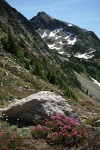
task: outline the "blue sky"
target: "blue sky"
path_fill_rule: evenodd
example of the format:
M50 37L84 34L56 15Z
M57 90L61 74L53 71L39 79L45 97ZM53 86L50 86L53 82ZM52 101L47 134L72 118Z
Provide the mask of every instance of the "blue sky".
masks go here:
M94 31L99 38L100 38L100 4L100 0L6 0L11 6L15 8L20 12L26 17L29 19L30 19L38 13L38 12L43 11L50 15L51 16L58 19L74 24L90 31Z

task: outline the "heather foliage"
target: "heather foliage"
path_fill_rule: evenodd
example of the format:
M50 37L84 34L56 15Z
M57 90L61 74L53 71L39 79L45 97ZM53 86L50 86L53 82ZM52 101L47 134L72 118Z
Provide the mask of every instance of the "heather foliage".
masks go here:
M0 128L0 150L20 150L21 148L22 139L18 133L17 134L17 130L11 130L13 129L6 125L1 125Z
M57 115L53 115L48 119L44 120L42 125L40 126L35 127L32 131L32 135L33 137L38 139L42 138L48 140L46 141L52 144L61 144L69 146L73 146L74 144L78 145L80 144L88 138L88 135L86 129L78 125L77 125L76 121L71 118L64 115L60 115L56 114Z

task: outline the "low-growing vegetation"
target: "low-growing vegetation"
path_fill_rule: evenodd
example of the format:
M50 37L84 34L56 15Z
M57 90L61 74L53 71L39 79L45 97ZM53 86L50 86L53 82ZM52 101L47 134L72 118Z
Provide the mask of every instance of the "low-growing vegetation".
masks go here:
M99 119L95 117L93 118L89 118L85 120L85 124L90 125L92 125L93 122Z
M5 126L4 124L0 126L0 150L21 150L22 148L22 137L18 134L17 129L18 128L12 128L6 124Z
M40 139L45 139L48 143L53 144L60 144L68 146L80 145L82 142L88 139L88 134L86 129L80 126L76 123L76 121L71 118L66 116L67 115L61 115L55 114L57 115L52 115L50 118L43 121L41 126L37 126L32 130L32 134L33 138Z
M31 126L25 127L23 123L23 127L20 127L20 121L18 118L16 121L16 125L11 125L11 123L8 117L3 114L3 119L4 120L0 121L0 150L39 150L46 149L59 150L59 146L61 149L61 150L70 149L70 150L74 149L74 148L78 150L83 149L89 149L87 150L96 149L94 148L98 149L99 145L98 141L99 135L99 133L98 133L91 128L86 128L86 126L80 125L73 119L64 115L55 114L51 116L46 119L39 118L39 120L35 119L33 121L33 125Z

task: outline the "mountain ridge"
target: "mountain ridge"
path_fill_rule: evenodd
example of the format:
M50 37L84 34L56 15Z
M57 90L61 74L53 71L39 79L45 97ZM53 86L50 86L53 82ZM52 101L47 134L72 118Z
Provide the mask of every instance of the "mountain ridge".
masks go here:
M53 17L52 17L45 12L43 11L39 12L38 12L36 16L33 17L29 20L32 22L34 22L35 19L41 18L45 20L46 18L47 20L47 21L51 19L53 21L54 20L60 22L62 22L63 26L66 25L70 26L68 27L74 26L84 30L84 31L93 32L93 33L98 39L99 40L100 40L99 37L95 34L96 33L92 31L88 31L87 29L79 27L79 26L72 23L67 22L59 19L57 19ZM34 29L36 30L39 28L37 27ZM48 29L50 29L50 26L48 26ZM33 23L33 25L34 25L34 24ZM59 26L59 28L60 28L60 27Z
M36 16L29 20L35 29L40 35L43 40L47 42L46 43L50 49L53 49L54 46L54 49L58 50L59 53L65 54L71 49L70 46L75 44L82 45L82 41L83 42L83 46L87 48L88 53L89 52L89 48L94 49L95 46L93 45L98 45L100 48L100 40L93 31L88 31L70 23L65 22L54 18L54 19L44 12L39 12ZM56 41L54 42L52 42L52 39ZM57 34L59 34L58 38L57 35ZM57 42L57 38L59 39ZM77 50L77 52L81 52L79 51ZM85 49L83 47L81 48ZM61 44L58 43L60 42ZM63 40L62 38L63 36ZM85 36L85 40L84 38ZM51 47L50 45L51 43ZM69 45L69 49L68 47ZM92 44L93 43L95 44Z

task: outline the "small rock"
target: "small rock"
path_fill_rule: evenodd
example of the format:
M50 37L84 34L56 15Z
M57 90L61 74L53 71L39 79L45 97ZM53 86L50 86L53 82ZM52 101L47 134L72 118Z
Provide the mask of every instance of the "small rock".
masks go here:
M94 121L92 124L93 127L100 127L100 120L96 120L98 121Z

